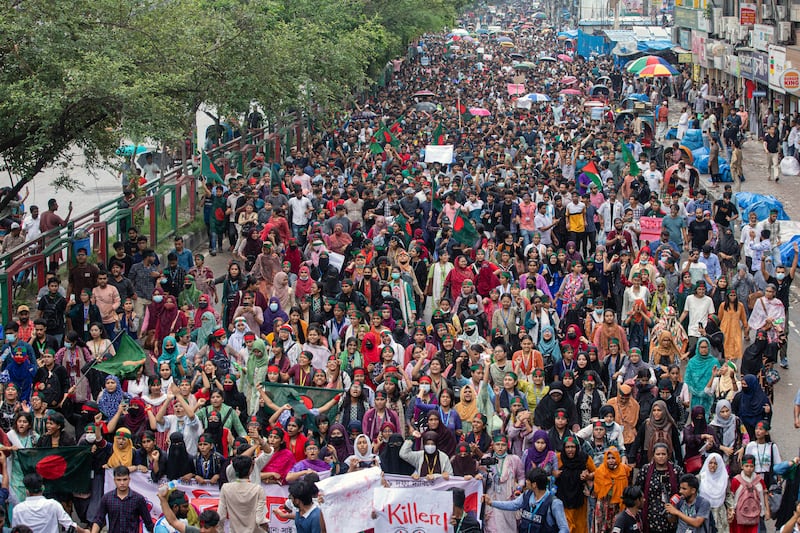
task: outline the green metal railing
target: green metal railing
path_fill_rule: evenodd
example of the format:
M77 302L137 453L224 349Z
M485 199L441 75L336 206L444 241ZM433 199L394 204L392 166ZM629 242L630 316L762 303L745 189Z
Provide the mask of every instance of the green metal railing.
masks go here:
M12 319L15 305L28 302L14 302L15 278L20 274L34 269L39 288L43 285L48 259L54 256L63 258L65 253L69 264L73 264L73 238L77 229L88 230L92 250L100 263L106 264L110 244L125 237L125 231L132 226L136 213L143 212L145 224L149 229L150 242L153 247L174 236L179 229L193 223L198 215L202 216L202 203L197 200L202 189L197 185L200 168L199 163L190 174L183 174L183 167L178 167L165 172L163 178L150 181L141 187L142 196L130 207L120 207L123 197L115 198L75 217L64 227L51 230L34 241L28 242L0 256L0 313L3 325ZM280 161L283 146L299 146L302 138L302 130L295 117L291 115L283 119L289 125L272 132L261 130L250 132L211 151L209 155L214 159L228 151L242 151L245 169L256 152L263 152L268 161ZM247 145L255 145L256 150L241 150Z

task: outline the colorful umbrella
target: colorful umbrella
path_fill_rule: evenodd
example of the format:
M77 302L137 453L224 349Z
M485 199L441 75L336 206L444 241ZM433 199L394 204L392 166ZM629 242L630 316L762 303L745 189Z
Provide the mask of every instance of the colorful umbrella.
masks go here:
M577 78L574 76L564 76L560 81L561 84L566 85L571 85L577 83Z
M412 97L432 97L436 96L436 94L429 90L421 90L412 94Z
M469 108L469 113L474 116L489 116L492 114L491 113L488 109L476 107L472 107L474 108Z
M452 35L461 36L465 36L469 34L468 30L459 28L460 29L454 29L451 33Z
M539 58L540 61L555 62L557 62L557 59L553 57L549 56L545 56Z
M644 56L635 60L629 63L626 68L627 71L633 73L638 73L644 68L651 65L664 65L669 66L669 62L658 56L649 55L651 56Z
M565 62L571 63L573 62L573 58L570 56L566 54L560 54L556 56L558 57L557 58Z
M533 15L533 17L534 19L541 20L547 19L547 15L545 13L539 12Z
M674 67L667 65L659 64L654 65L650 65L645 67L638 72L638 77L642 78L649 77L668 77L673 76L678 74L678 72Z
M529 100L533 102L546 102L551 100L550 97L545 94L539 93L530 93L521 98Z
M576 89L564 89L560 91L560 94L565 95L581 95L582 93L580 90Z
M502 37L497 37L496 41L500 43L507 42L513 42L513 41L510 37L504 36L500 36Z
M501 42L500 45L501 47L506 48L512 48L514 47L514 43L512 42Z

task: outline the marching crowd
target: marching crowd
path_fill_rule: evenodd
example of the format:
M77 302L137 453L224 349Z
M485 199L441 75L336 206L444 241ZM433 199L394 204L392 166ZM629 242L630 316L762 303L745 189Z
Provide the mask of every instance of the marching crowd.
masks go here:
M88 446L92 449L94 475L90 493L44 492L39 474L23 475L11 452L0 467L10 524L38 532L61 526L123 532L138 530L212 532L227 521L235 532L267 530L262 483L290 485L291 504L278 511L301 532L325 531L313 481L378 465L387 473L427 478L458 476L483 479L485 495L482 516L466 513L456 493L453 531L668 532L758 532L772 519L783 532L800 531L796 450L781 450L770 438L773 387L788 364L785 323L799 255L781 263L778 213L741 220L730 189L712 203L677 148L659 159L656 140L646 139L639 116L624 125L582 106L599 78L610 80L610 105L635 92L667 105L672 84L632 77L607 57L582 60L526 9L516 4L466 15L463 24L519 29L510 48L493 34L459 39L429 34L391 65L388 84L344 120L331 123L274 166L256 154L242 176L223 156L215 162L225 177L202 182L210 254L230 257L227 272L215 272L177 237L172 250L158 258L147 236L130 227L107 264L94 265L80 248L64 281L51 271L34 307L18 304L14 321L4 327L0 435L6 453L30 447ZM221 486L219 509L198 514L182 491L159 492L165 515L154 525L143 499L129 488L129 472L146 472L154 482L174 480ZM513 67L517 54L535 58L562 49L571 61L539 61L524 73L526 86L551 97L547 102L518 107L505 90L521 73ZM123 333L139 342L147 356L127 379L97 371L93 363L114 358ZM273 384L336 390L325 403L308 402L301 416L292 405L274 402ZM424 162L427 144L455 146L451 164ZM12 240L38 226L29 218L11 227ZM660 220L660 234L642 233L641 217ZM435 95L432 108L420 105L422 89ZM577 90L578 96L559 95L566 79ZM45 219L59 224L55 199ZM488 108L490 116L477 119L469 108ZM113 471L115 487L103 486L107 468ZM53 498L68 512L53 510Z

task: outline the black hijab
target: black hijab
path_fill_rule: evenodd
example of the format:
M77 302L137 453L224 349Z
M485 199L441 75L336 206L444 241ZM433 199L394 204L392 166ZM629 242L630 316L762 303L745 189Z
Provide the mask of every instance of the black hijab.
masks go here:
M577 448L574 458L569 458L563 450L559 453L562 465L557 492L557 496L564 503L564 507L568 509L578 509L584 504L585 500L583 490L580 490L584 483L580 478L581 474L586 468L588 456L582 449L575 437L567 437L567 440L574 444Z
M168 458L166 470L167 479L171 480L175 480L179 479L185 475L193 472L193 462L187 451L182 433L175 432L170 435L170 445L168 451Z
M404 440L401 434L393 433L389 438L386 445L379 455L381 467L384 473L409 476L415 472L415 468L400 457L399 452Z
M572 426L579 423L576 407L572 399L568 397L561 382L555 382L550 387L549 393L538 403L534 413L534 425L543 429L548 430L554 426L554 419L557 410L562 409L566 411L568 420L568 426ZM561 391L562 397L559 401L555 401L552 396L553 391Z

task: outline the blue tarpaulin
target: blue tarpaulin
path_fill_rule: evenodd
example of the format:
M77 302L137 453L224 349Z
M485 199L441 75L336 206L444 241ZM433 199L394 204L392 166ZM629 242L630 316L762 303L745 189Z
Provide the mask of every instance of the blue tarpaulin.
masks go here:
M651 40L647 41L637 41L637 49L643 52L668 50L672 49L675 45L671 41L665 40Z
M781 264L788 267L792 264L795 254L793 247L794 243L798 243L800 246L800 235L795 235L787 242L781 244L779 248L780 252L781 260Z
M788 216L784 210L782 205L779 201L772 199L762 199L750 205L741 211L741 216L742 220L747 220L750 212L756 212L758 220L763 220L769 217L771 209L776 209L778 212L778 220L789 220Z
M610 53L610 44L605 41L604 37L591 35L582 31L578 31L577 44L576 52L581 56L587 59L593 55L606 55Z
M566 37L569 39L573 39L577 37L578 37L579 30L575 29L571 30L558 32L557 36L559 37L564 36L562 37Z
M691 150L694 150L703 146L702 135L702 131L698 129L688 129L680 143L685 146Z

